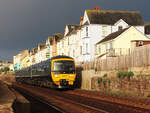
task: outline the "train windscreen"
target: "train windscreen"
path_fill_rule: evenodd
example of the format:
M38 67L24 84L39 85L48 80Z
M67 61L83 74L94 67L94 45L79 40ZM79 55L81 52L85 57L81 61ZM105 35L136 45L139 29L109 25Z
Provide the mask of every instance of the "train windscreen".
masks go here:
M53 65L53 70L54 74L71 74L75 73L75 69L74 62L73 61L69 61L65 60L63 61L55 61Z

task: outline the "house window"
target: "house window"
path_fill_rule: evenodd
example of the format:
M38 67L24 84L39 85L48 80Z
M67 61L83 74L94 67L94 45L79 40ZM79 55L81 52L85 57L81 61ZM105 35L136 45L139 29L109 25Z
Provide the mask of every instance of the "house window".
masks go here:
M122 26L118 26L118 31L123 29L123 27Z
M110 49L112 49L113 48L112 41L110 44Z
M62 41L62 49L64 46L64 41Z
M86 53L88 53L88 43L86 43Z
M99 54L98 53L97 50L97 46L95 46L95 55Z
M108 49L108 45L106 43L105 45L106 53Z
M88 38L88 27L86 27L86 35Z
M68 38L68 46L69 44L69 36Z
M107 27L108 26L104 25L102 27L102 37L106 37L107 33Z
M80 55L82 55L82 46L80 46Z
M101 47L99 45L99 55L101 52Z
M71 29L75 29L75 26L71 26Z
M138 44L138 46L142 46L143 45L143 41L139 41Z
M75 57L75 50L73 50L73 57Z

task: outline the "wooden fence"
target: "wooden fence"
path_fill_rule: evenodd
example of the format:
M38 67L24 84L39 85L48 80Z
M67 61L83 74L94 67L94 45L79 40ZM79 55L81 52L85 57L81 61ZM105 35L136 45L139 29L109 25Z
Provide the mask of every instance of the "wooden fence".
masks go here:
M95 59L94 61L90 62L85 62L81 64L81 65L85 71L86 70L95 69L97 71L108 71L117 70L115 71L124 70L128 70L133 67L145 67L150 66L150 45L144 45L146 46L137 47L133 50L128 55L124 55L116 57L108 57L105 59Z

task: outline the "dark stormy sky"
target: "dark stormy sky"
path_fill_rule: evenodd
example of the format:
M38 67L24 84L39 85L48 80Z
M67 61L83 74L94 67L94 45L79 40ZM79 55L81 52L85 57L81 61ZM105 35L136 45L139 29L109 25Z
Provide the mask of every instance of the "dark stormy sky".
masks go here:
M140 11L143 18L145 22L150 22L150 12L149 14L150 8L150 0L0 0L0 60L8 60L6 59L12 60L13 56L23 49L30 49L37 46L39 42L45 42L45 41L49 35L50 36L57 32L63 33L66 23L71 23L78 24L81 16L84 14L84 10L87 9L92 9L95 5L100 7L100 9L126 10L134 11L136 10Z

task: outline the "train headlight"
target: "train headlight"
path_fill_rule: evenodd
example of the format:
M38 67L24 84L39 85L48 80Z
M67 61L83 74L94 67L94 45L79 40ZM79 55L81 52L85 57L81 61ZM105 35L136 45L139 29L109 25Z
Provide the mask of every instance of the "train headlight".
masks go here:
M58 76L60 75L55 75L56 78L60 77Z
M71 77L73 77L73 75L68 75Z

